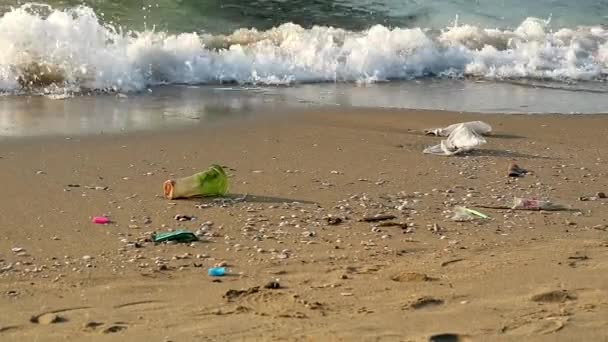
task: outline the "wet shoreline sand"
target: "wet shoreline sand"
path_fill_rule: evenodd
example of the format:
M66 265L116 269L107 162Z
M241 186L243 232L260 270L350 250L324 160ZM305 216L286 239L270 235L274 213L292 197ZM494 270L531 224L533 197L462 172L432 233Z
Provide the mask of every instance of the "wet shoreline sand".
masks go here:
M602 340L606 333L608 246L606 200L581 201L577 198L608 191L605 168L608 115L502 115L369 109L275 108L271 113L218 121L212 125L196 123L165 131L157 130L129 133L6 139L0 145L0 165L5 192L0 204L2 236L0 243L0 339L60 341L150 340L175 341L236 340L307 340L426 341L430 335L448 332L470 335L473 341L521 341ZM164 179L192 174L213 162L228 166L233 196L248 195L243 202L186 200L169 201L160 197ZM479 119L492 124L495 133L479 151L468 157L425 156L420 151L441 139L422 135L422 129ZM479 222L453 222L449 211L456 205L506 205L516 196L548 198L581 211L569 212L529 212L481 209L493 219ZM152 232L180 228L203 232L203 241L190 245L155 245L142 239ZM394 227L359 221L365 215L394 214ZM512 161L533 172L518 180L506 178L507 165ZM225 262L232 275L213 281L206 269ZM106 214L115 222L107 226L91 224L91 216ZM195 221L177 222L175 214L195 215ZM276 278L283 288L267 289L263 286ZM331 226L325 218L331 214L344 220Z

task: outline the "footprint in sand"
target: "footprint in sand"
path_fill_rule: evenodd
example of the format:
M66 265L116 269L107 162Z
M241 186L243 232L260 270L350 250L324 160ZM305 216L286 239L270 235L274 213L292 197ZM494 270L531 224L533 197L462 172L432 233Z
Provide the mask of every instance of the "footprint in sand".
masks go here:
M434 335L429 338L429 342L472 342L472 340L469 335L464 335L449 333L443 333L445 334L440 334Z
M262 289L258 286L240 290L230 290L222 297L231 305L238 305L236 311L234 308L226 309L216 309L210 313L215 314L250 313L257 315L264 316L270 316L282 318L297 318L299 319L308 318L311 313L318 315L324 316L326 309L322 303L315 301L309 301L296 295L290 297L284 292L279 289ZM301 311L306 308L309 315Z
M0 333L8 332L14 330L20 329L22 327L20 326L0 326Z
M104 325L104 323L100 322L91 321L86 323L85 322L84 329L86 331L93 331L97 329L99 327Z
M569 300L574 300L577 298L576 295L566 290L553 290L555 291L550 291L537 294L531 297L531 300L535 302L556 303L563 303Z
M138 307L147 306L151 304L160 304L165 302L153 300L143 300L141 301L137 301L120 304L114 306L113 308L116 309L129 308L134 307Z
M128 329L128 324L125 322L116 322L106 327L104 322L88 321L84 326L83 330L86 332L92 332L99 331L104 334L108 334L119 333L124 331Z
M438 279L436 278L430 277L427 275L422 273L410 272L400 272L396 274L395 274L390 277L390 279L396 282L424 282L435 281Z
M108 327L102 330L102 333L105 334L119 333L122 332L128 328L126 325L122 324L114 324L116 325L111 325Z
M68 308L49 311L34 315L30 318L30 322L36 324L40 324L45 325L65 322L68 320L66 317L58 315L61 313L64 313L72 311L88 309L91 307L74 307L72 308Z
M403 306L403 309L415 309L415 310L432 307L438 306L444 304L444 300L428 296L423 296L425 297L420 297Z
M505 326L502 331L511 335L519 335L528 336L532 334L539 334L544 335L553 333L558 331L564 328L566 323L569 319L562 317L551 317L543 319L535 321L531 321L520 323L515 323L509 326Z

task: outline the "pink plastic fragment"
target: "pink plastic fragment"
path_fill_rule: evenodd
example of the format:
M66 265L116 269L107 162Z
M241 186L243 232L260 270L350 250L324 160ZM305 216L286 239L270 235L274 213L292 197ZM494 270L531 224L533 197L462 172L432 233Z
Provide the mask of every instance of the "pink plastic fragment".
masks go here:
M94 216L92 222L96 224L107 224L111 222L110 219L104 216L96 216L95 218Z

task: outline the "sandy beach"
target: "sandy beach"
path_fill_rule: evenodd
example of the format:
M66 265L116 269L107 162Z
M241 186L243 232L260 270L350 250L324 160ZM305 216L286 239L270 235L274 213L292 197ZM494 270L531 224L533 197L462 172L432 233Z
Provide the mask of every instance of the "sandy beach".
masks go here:
M313 107L284 113L263 114L177 128L136 133L9 138L0 142L0 167L4 194L0 202L0 341L428 341L433 334L460 334L460 341L608 341L608 200L596 195L607 192L608 115L500 115L418 111ZM423 148L439 143L441 138L425 136L422 129L481 119L495 128L481 149L468 156L442 157L422 154ZM220 201L209 199L167 200L162 197L162 183L169 178L188 176L214 163L224 165L230 176L230 197ZM568 211L519 211L481 207L510 205L515 197L549 199L572 209ZM201 242L182 244L157 244L147 241L152 233L172 230L184 229L201 234ZM479 210L491 218L458 223L451 219L456 204ZM507 166L513 161L531 172L523 178L507 178ZM208 267L225 264L230 274L224 277L208 277ZM362 222L363 217L377 214L392 215L396 218L380 222ZM106 215L114 222L107 225L92 224L92 216ZM196 217L191 221L175 221L177 213ZM341 222L327 221L328 215L341 218ZM280 288L265 288L273 280Z

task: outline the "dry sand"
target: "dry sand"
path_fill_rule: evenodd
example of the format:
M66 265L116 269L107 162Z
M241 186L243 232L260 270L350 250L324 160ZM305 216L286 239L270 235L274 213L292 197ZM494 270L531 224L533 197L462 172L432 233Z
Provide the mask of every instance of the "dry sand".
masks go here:
M581 201L577 198L608 190L606 173L608 116L510 116L369 110L317 110L275 117L271 115L175 131L77 137L53 137L4 140L0 145L0 165L3 193L0 205L0 341L234 341L247 340L352 341L425 341L435 333L459 333L474 341L608 341L608 262L607 199ZM213 202L197 200L166 200L160 197L163 180L189 175L215 162L228 166L233 196L249 194L244 202ZM479 118L493 125L495 134L480 151L469 157L441 157L421 154L422 149L440 140L420 134L421 129ZM514 196L548 198L581 211L534 212L482 209L492 220L469 222L452 222L449 212L454 205L507 205ZM158 245L143 241L150 233L173 229L204 230L203 241L194 244ZM378 227L358 219L376 213L392 214L401 226ZM520 180L506 178L507 165L512 160L533 172ZM214 279L207 276L207 268L224 261L233 275ZM91 216L108 214L115 224L92 225ZM197 216L192 222L176 222L176 213ZM330 214L345 220L332 226L323 219ZM264 285L277 278L281 289L264 289ZM229 290L248 290L231 298L224 297Z

